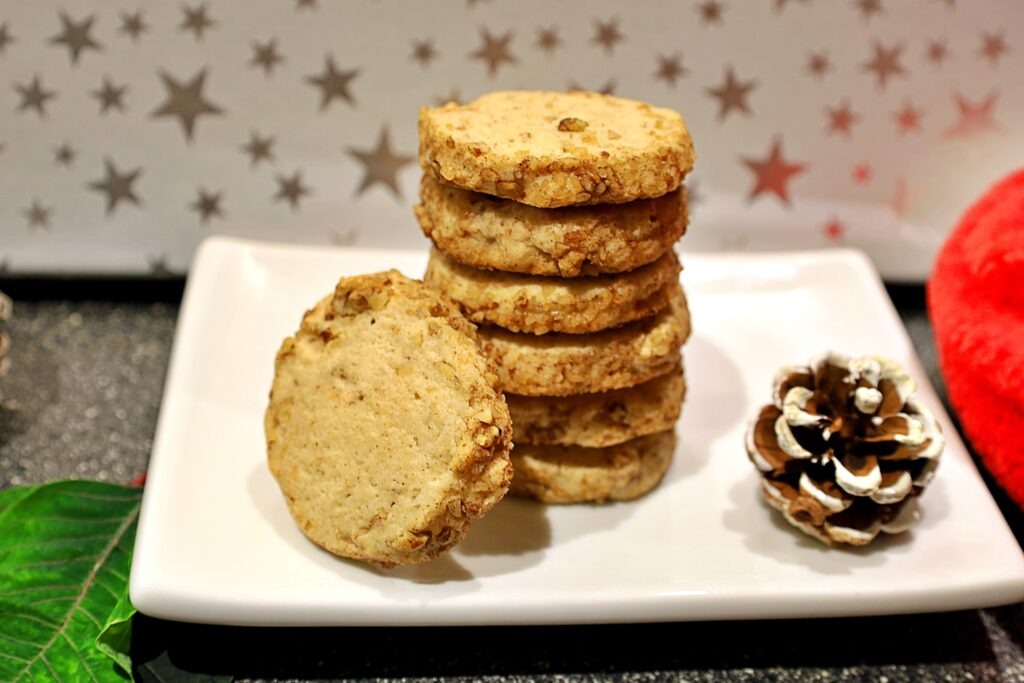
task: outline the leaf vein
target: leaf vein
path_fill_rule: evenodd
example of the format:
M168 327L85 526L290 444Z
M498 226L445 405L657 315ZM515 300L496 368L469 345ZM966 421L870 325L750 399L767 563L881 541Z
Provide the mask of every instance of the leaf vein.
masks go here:
M25 666L15 678L20 678L26 674L37 659L42 659L53 672L46 659L46 653L59 636L63 634L75 613L79 608L102 565L110 555L137 517L140 504L136 503L130 513L126 516L101 554L97 559L74 601L72 605L69 607L63 622L56 626L56 630L49 640L31 660L27 662ZM95 622L95 618L83 608L82 612ZM102 628L101 624L96 623L98 628Z

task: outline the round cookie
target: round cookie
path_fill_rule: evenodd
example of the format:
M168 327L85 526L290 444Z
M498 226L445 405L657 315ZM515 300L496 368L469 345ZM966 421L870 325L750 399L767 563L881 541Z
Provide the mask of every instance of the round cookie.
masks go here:
M637 200L626 204L540 209L513 201L461 189L424 174L421 180L420 203L413 208L423 231L441 250L462 263L479 268L544 276L577 277L629 271L650 263L664 254L685 232L688 219L685 187L656 198Z
M680 363L680 349L690 332L690 319L681 287L676 284L670 306L657 315L620 328L584 335L557 333L545 335L531 335L515 333L493 326L485 326L478 329L484 352L495 362L499 387L505 392L530 396L562 396L607 391L635 385L657 376L668 373Z
M439 108L421 108L419 120L419 161L425 172L462 188L506 198L540 208L623 202L663 195L677 189L695 161L692 142L683 119L677 112L636 101L589 92L506 91L489 93L468 104L449 103Z
M514 428L516 449L526 445L572 445L599 448L615 445L632 439L672 428L680 413L686 387L682 365L671 372L636 386L602 393L562 397L535 397L506 394Z
M515 471L510 490L511 495L534 498L545 503L571 503L625 501L640 497L657 486L672 462L676 444L675 430L668 430L604 448L588 448L576 446L516 446L511 457Z
M394 271L341 279L334 292L306 313L296 334L284 341L276 357L275 374L265 421L269 468L279 484L295 522L311 540L334 554L387 566L427 561L461 541L471 521L483 515L506 493L512 473L509 457L511 426L505 400L493 387L494 377L476 343L472 325L437 290Z
M668 306L670 298L677 285L680 267L674 252L670 251L653 263L636 270L619 275L569 279L515 274L477 269L459 263L436 248L431 252L424 280L442 290L458 304L472 322L492 324L516 332L539 334L558 332L577 334L588 333L621 326L630 322L651 316Z

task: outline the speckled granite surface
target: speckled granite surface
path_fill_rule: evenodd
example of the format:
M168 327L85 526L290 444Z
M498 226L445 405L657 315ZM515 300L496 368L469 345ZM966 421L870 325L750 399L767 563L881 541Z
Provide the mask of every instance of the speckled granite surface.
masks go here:
M450 680L641 681L1024 681L1024 604L989 610L931 615L861 619L517 628L381 629L247 629L180 624L139 617L133 644L137 661L162 663L163 669L261 679L341 678ZM74 476L126 482L146 468L174 326L180 283L140 286L122 282L102 287L19 281L0 284L15 295L15 319L7 325L13 339L11 374L4 380L5 395L16 404L0 410L0 486ZM923 313L920 289L893 289L893 294L932 380L941 391L930 327ZM996 496L1021 540L1024 516L1002 497Z

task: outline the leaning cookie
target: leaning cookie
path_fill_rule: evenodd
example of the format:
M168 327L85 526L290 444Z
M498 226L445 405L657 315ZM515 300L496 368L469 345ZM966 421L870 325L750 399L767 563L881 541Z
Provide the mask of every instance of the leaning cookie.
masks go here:
M438 179L466 189L511 199L541 208L623 202L661 196L677 189L694 164L693 144L682 117L677 112L636 101L588 92L509 91L489 93L466 105L449 103L439 108L422 108L419 121L419 161L424 170Z
M500 387L505 392L530 396L563 396L607 391L635 385L669 372L679 364L681 347L690 334L690 318L681 288L676 283L670 306L657 315L619 328L585 335L557 333L545 335L534 335L515 333L493 326L482 326L478 331L484 351L495 363Z
M573 277L625 272L641 267L661 257L685 231L688 219L685 192L682 188L656 198L638 200L627 204L540 209L513 201L461 189L424 174L421 181L420 202L414 209L424 233L442 250L459 262L479 268L546 276Z
M662 479L671 464L676 446L675 431L669 430L605 448L589 448L574 446L516 446L511 457L515 470L510 490L511 495L534 498L545 503L573 503L623 501L635 499L654 489Z
M459 263L435 248L431 253L424 280L440 289L453 299L472 322L492 324L516 332L539 334L554 332L581 334L617 327L655 314L669 305L670 297L677 287L680 266L674 252L669 252L652 264L621 275L571 279L523 275L477 269Z
M511 429L507 405L493 386L494 377L474 338L473 327L449 300L430 287L391 271L342 279L333 293L307 312L297 333L285 340L277 354L274 379L265 419L269 468L279 483L294 521L312 541L337 555L387 566L427 561L459 542L473 520L487 512L506 493L512 473L509 457Z
M680 413L686 387L682 367L639 385L602 393L560 397L506 395L515 431L516 449L526 445L572 445L598 448L610 446L672 428Z

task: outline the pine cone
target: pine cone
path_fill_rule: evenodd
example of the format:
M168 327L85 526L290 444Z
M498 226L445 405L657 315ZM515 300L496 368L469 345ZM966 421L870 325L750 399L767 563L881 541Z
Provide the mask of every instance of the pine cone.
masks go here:
M895 534L907 530L920 518L916 500L933 476L945 442L933 415L915 398L916 384L896 362L875 356L852 359L829 354L806 366L784 367L776 376L773 394L774 403L764 406L747 434L747 454L763 476L762 488L765 500L795 526L828 545L867 545L881 532Z

